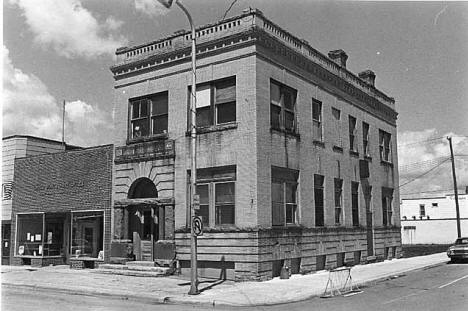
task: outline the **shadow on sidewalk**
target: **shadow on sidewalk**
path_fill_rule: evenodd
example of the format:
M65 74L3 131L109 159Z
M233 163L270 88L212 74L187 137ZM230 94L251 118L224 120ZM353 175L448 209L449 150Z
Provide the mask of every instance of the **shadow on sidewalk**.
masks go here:
M215 280L211 280L199 281L198 284L199 285L207 283L210 284L205 287L199 288L199 291L200 293L204 291L208 290L225 282L227 280L223 279L219 279ZM187 286L191 284L190 282L185 282L187 283L181 283L177 285L179 286Z

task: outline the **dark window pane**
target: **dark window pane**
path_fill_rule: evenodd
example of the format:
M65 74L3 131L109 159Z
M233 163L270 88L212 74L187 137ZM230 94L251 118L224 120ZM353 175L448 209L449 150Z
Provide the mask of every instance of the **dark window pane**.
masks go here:
M276 105L281 106L281 95L280 86L277 84L273 82L271 82L270 85L270 97L271 103Z
M271 117L271 127L276 129L280 129L280 124L281 124L280 120L281 114L281 108L275 105L270 105L271 114L270 119Z
M221 183L215 184L215 200L216 204L225 203L234 203L235 199L235 183L231 182L232 183Z
M313 99L312 114L312 119L317 121L321 121L321 102L317 100Z
M220 124L230 122L232 122L236 120L236 102L232 102L228 103L220 104L216 105L217 113L217 123Z
M167 114L168 112L168 98L167 93L166 93L159 95L155 96L152 100L152 115L156 115Z
M271 187L271 193L272 201L274 202L283 204L284 202L284 197L283 184L281 183L276 182L272 182Z
M148 125L148 121L145 117L145 119L136 120L131 122L132 126L132 138L147 136L149 135Z
M163 116L154 117L152 118L153 126L153 134L161 134L167 132L168 124L168 116L166 115L161 115Z
M282 203L272 203L272 225L284 225L285 223L285 217L284 204Z
M294 109L295 101L295 94L293 91L289 90L285 90L284 95L284 107L287 109L293 110Z
M209 203L209 198L208 185L197 185L197 193L200 197L200 204L203 205L208 205Z
M141 100L140 103L140 117L143 117L148 116L148 102L145 98L145 100Z
M286 222L287 224L291 224L296 223L296 213L297 205L295 204L287 204L286 207Z
M132 119L139 118L140 108L139 110L140 105L140 101L135 101L137 102L133 102L131 106L132 108Z
M234 224L235 222L235 218L234 209L235 211L234 205L219 205L221 206L216 206L216 224Z
M285 112L285 129L289 131L294 131L294 113L286 111Z
M215 103L217 104L229 102L236 101L236 82L235 78L216 83L215 88L216 95L215 96Z
M332 114L335 120L340 120L341 111L335 108L332 108Z
M210 107L204 107L202 108L197 108L196 113L197 117L196 118L197 126L208 126L212 125L211 120L212 120L211 115L211 111Z
M200 205L200 208L197 212L196 210L196 215L202 217L202 222L205 227L208 227L209 225L209 205Z
M286 183L286 202L289 203L296 203L296 194L297 184L290 183Z

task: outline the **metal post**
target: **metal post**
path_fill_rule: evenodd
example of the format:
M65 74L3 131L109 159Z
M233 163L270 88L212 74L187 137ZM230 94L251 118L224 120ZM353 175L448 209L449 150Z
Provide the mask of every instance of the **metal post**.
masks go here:
M64 138L65 132L65 104L66 104L65 100L63 100L62 119L62 145L65 146L65 136Z
M453 152L452 141L452 137L447 137L449 143L451 155L452 171L454 188L455 198L456 211L457 231L458 238L462 237L461 236L460 217L459 207L458 194L456 177L455 164Z
M196 189L196 115L196 30L191 16L185 7L177 0L176 3L186 15L189 21L191 29L192 51L192 76L191 99L190 105L191 127L191 179L190 186L191 184L190 199L190 210L191 244L191 286L188 295L195 295L199 294L198 288L197 269L197 238L194 232L194 228L192 220L195 215L194 204L194 200Z

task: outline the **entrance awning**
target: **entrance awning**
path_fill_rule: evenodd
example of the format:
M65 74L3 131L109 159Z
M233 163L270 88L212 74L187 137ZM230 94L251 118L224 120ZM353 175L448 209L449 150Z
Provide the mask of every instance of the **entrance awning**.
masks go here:
M129 199L125 199L115 200L114 203L114 207L125 207L129 206L146 205L163 206L170 205L174 205L174 198L170 197L172 198L147 198Z

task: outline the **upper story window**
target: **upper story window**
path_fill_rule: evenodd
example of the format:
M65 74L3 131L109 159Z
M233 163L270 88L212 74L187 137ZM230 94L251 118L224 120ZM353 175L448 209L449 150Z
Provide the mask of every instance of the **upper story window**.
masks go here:
M392 205L393 195L393 189L391 188L382 187L381 193L382 207L382 220L383 226L391 226L392 224L392 219L393 209Z
M382 130L379 130L379 143L380 157L381 161L390 162L391 162L391 134Z
M298 171L282 168L272 167L271 195L272 201L272 226L282 226L290 224L297 224L297 189L298 185L297 181L298 175Z
M288 132L296 132L295 111L296 99L297 95L297 91L287 86L273 80L270 80L270 120L272 129L284 130Z
M421 217L425 217L426 216L425 205L426 204L420 204L419 207L419 214Z
M341 128L341 112L339 109L332 107L332 114L334 122L334 130L336 137L335 145L339 147L342 147Z
M313 131L313 139L316 140L321 141L323 140L323 136L322 111L322 102L316 99L312 99L312 111Z
M236 121L236 77L230 77L230 78L212 82L210 83L197 86L196 122L198 127L204 127L219 124L227 123Z
M167 133L168 125L168 91L144 97L143 98L133 99L130 100L130 138L132 139Z
M369 156L370 155L369 144L369 124L365 122L362 122L363 138L363 152L365 156Z
M350 150L355 151L357 151L356 132L357 132L356 127L356 118L352 117L354 116L349 116L349 138Z

